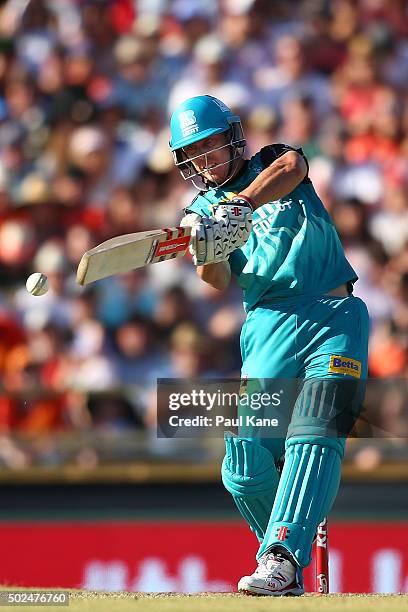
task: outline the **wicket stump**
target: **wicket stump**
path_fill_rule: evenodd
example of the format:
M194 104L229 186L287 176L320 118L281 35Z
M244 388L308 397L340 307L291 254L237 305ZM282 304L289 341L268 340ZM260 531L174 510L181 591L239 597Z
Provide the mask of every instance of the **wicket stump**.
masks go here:
M329 594L329 561L328 538L328 526L327 517L318 525L317 534L315 545L316 577L316 592L320 594Z

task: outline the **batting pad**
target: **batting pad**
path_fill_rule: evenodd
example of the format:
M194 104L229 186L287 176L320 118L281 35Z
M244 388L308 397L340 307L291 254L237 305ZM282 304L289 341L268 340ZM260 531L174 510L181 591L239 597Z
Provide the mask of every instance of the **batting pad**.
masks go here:
M318 524L329 512L337 495L341 474L341 460L343 453L345 440L313 437L306 438L291 438L286 443L285 462L275 500L264 539L257 554L257 558L275 546L283 547L289 551L300 566L305 567L310 563L312 544Z
M226 454L223 461L221 470L223 485L230 492L239 511L257 537L260 542L263 540L270 516L279 481L279 476L274 461L273 455L265 448L255 441L237 437L228 433L225 436Z

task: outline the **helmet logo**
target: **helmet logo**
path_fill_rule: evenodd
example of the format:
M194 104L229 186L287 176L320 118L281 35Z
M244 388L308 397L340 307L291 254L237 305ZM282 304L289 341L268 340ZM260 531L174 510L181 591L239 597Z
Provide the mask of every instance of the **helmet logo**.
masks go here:
M197 124L197 120L193 110L188 110L180 113L178 117L183 136L186 137L197 132L198 132L199 128Z

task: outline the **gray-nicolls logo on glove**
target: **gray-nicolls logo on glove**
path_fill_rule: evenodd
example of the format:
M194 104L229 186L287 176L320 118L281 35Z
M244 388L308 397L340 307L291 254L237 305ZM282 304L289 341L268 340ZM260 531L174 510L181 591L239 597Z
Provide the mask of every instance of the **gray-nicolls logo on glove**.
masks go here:
M249 198L237 196L228 202L220 204L217 208L214 217L202 217L195 213L189 213L182 219L180 226L192 226L190 246L189 250L193 257L193 263L198 266L226 260L233 251L242 246L248 240L252 227L252 206Z

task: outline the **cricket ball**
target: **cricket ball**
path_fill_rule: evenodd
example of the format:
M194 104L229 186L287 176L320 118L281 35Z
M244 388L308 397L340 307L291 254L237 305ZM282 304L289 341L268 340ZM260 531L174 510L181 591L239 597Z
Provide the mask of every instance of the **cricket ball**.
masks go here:
M34 296L41 296L48 292L49 286L47 276L39 272L35 272L29 276L26 282L26 288L29 293Z

